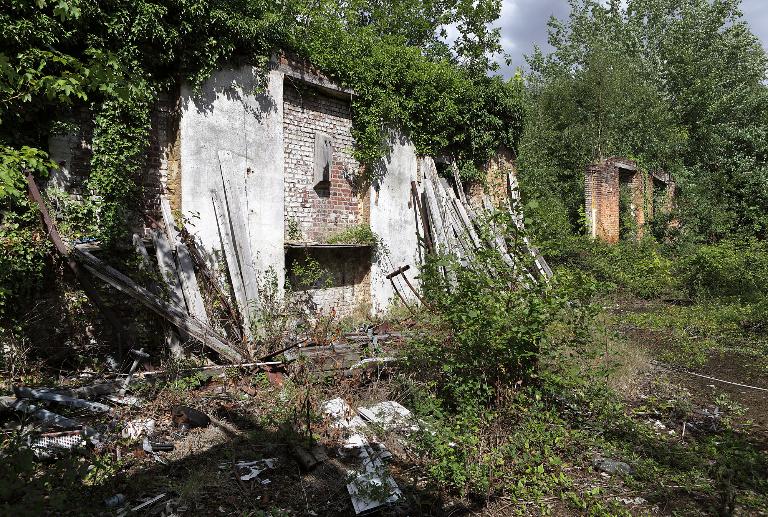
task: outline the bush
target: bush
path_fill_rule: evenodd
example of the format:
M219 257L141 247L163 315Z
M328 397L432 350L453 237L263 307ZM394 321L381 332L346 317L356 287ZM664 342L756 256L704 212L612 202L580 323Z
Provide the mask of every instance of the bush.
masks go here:
M505 389L523 383L528 384L539 377L540 358L557 353L559 348L573 344L549 338L548 331L554 323L562 324L561 334L571 336L579 335L570 326L583 326L591 313L589 301L593 293L592 285L565 274L548 283L531 282L519 269L510 268L495 249L485 248L460 263L455 257L429 257L421 272L421 281L430 310L425 317L427 329L413 341L409 356L417 372L440 372L435 378L438 395L452 407L481 409L496 399ZM519 249L517 257L529 257Z
M722 297L739 297L743 299L753 300L768 296L768 245L762 241L749 240L744 242L725 241L721 243L701 246L680 259L675 269L681 279L683 287L692 298L700 299Z
M624 241L611 245L582 236L571 236L550 242L543 251L552 266L559 266L569 269L574 269L589 273L601 283L604 291L622 291L644 298L653 298L670 294L678 288L678 282L673 274L673 262L663 254L659 245L649 238L633 242Z

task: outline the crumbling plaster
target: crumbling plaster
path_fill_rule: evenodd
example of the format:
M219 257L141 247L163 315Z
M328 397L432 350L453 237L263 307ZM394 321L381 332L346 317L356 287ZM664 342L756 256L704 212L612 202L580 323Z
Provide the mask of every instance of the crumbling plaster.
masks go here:
M223 192L223 181L229 181L235 195L230 199L230 211L236 210L245 223L251 264L241 264L249 302L257 301L257 281L270 269L274 271L281 286L285 275L284 234L283 96L283 73L270 71L263 86L261 71L251 66L219 70L195 92L187 85L182 86L180 131L181 147L181 209L191 233L198 238L214 270L218 270L221 257L221 242L211 196L212 191Z
M246 66L218 71L196 91L185 85L181 90L181 115L179 124L181 175L181 210L190 231L200 242L214 270L219 270L222 256L220 236L211 198L211 191L221 192L225 181L237 192L235 208L246 223L252 264L242 266L243 272L250 271L251 285L245 287L250 302L257 296L256 282L268 269L272 269L282 285L285 275L285 247L286 218L294 215L288 204L295 201L288 195L295 183L294 170L288 175L286 153L296 152L298 144L286 139L284 92L284 71L279 69L269 72L265 89L260 85L258 70ZM357 200L335 208L344 210L338 215L352 217L342 227L369 219L372 231L380 238L380 245L373 255L370 274L362 277L361 286L370 290L370 296L355 295L355 300L369 302L374 313L384 312L396 295L385 275L404 264L411 265L409 276L413 283L421 261L416 210L412 203L410 181L417 179L417 160L414 146L402 136L393 134L389 153L380 163L371 192L353 193ZM347 150L355 144L349 133L351 125L341 124L334 117L343 115L339 106L331 116L331 134L337 132L346 165ZM312 234L310 224L326 227L331 220L302 221L304 232ZM330 291L319 297L326 304L334 304ZM402 280L398 280L400 291L406 293ZM351 195L345 188L341 195ZM357 205L367 203L362 209Z
M383 158L375 173L370 198L370 224L372 231L380 238L380 243L374 255L371 272L372 309L376 313L383 313L397 295L386 275L403 265L410 265L411 269L406 273L413 284L418 286L418 267L422 261L422 249L419 244L421 223L411 193L411 181L417 181L417 157L415 147L408 139L397 133L393 133L390 138L388 154ZM400 277L395 279L398 290L408 299L414 297Z

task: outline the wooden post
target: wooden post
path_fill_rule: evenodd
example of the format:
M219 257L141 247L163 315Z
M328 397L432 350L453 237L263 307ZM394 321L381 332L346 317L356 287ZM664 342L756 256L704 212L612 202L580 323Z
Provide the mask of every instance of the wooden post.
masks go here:
M122 356L124 337L129 335L124 329L118 318L110 308L105 304L88 277L80 269L77 262L71 258L68 250L62 240L55 223L51 217L44 202L31 172L26 172L26 179L30 198L37 204L48 236L59 254L67 260L68 266L77 279L86 295L102 314L110 327L113 338L118 346L118 355ZM126 339L130 342L130 336Z

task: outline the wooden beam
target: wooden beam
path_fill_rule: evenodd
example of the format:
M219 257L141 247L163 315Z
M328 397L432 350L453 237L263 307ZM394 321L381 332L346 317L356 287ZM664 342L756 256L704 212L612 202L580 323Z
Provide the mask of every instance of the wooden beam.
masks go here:
M428 224L424 208L419 197L416 181L411 181L411 191L415 206L421 220L424 239L428 252L434 252L434 247L429 233Z
M236 301L243 323L244 332L246 337L250 337L250 325L251 317L247 301L245 287L234 243L232 239L231 228L228 213L225 209L217 193L211 190L211 195L222 247Z
M182 310L186 311L187 309L180 282L177 272L176 264L171 247L171 245L166 236L161 230L155 229L152 233L160 273L169 289L168 289L170 298L174 305Z
M163 220L171 247L176 250L176 263L178 276L183 294L189 313L208 325L209 321L205 306L195 273L194 264L187 246L183 243L177 230L168 199L163 194L160 201Z
M174 355L178 357L183 354L182 340L177 330L166 323L165 334L165 340L166 344ZM150 274L154 272L151 261L142 239L137 234L133 234L133 242L135 247L142 260L142 266L146 272ZM149 290L156 295L161 295L162 291L156 283L152 281L149 286Z
M91 254L75 247L73 251L73 257L84 265L92 274L133 298L177 327L232 362L244 362L244 356L215 330L191 316L172 304L165 301L137 284L128 277L100 260Z
M48 236L59 254L67 260L68 266L75 276L89 299L98 309L104 317L110 327L112 336L118 347L118 355L122 356L123 344L130 345L131 338L124 330L120 321L113 311L106 305L88 277L80 269L77 262L70 257L69 251L62 240L55 223L48 211L32 174L27 171L26 178L30 198L37 204Z

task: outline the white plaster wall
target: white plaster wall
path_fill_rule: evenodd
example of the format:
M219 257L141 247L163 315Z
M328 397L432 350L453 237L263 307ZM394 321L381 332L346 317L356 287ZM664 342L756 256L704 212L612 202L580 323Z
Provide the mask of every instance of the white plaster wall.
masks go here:
M238 68L218 71L195 92L186 84L181 91L182 112L180 123L181 155L181 207L191 231L202 245L215 271L219 268L217 262L221 256L221 245L210 192L216 190L223 202L222 175L235 191L234 199L230 196L230 210L237 210L246 226L252 264L242 264L249 301L254 300L256 279L270 267L274 269L281 288L284 280L285 257L284 252L284 171L283 148L283 73L276 71L268 72L266 88L260 83L259 70L248 65Z
M371 191L370 224L372 230L381 240L378 252L373 258L371 273L371 297L373 313L384 313L394 298L398 297L386 275L398 268L407 264L412 268L406 274L413 285L418 289L418 268L422 261L419 239L422 232L417 208L412 201L411 188L411 181L417 180L417 157L415 148L411 142L396 133L390 139L390 151L382 161ZM396 278L396 286L409 302L419 303L402 279Z
M78 140L76 134L66 134L64 135L51 135L48 140L49 154L50 159L58 164L61 167L52 170L48 182L48 186L52 186L64 190L68 188L72 179L70 170L72 157L72 149Z

